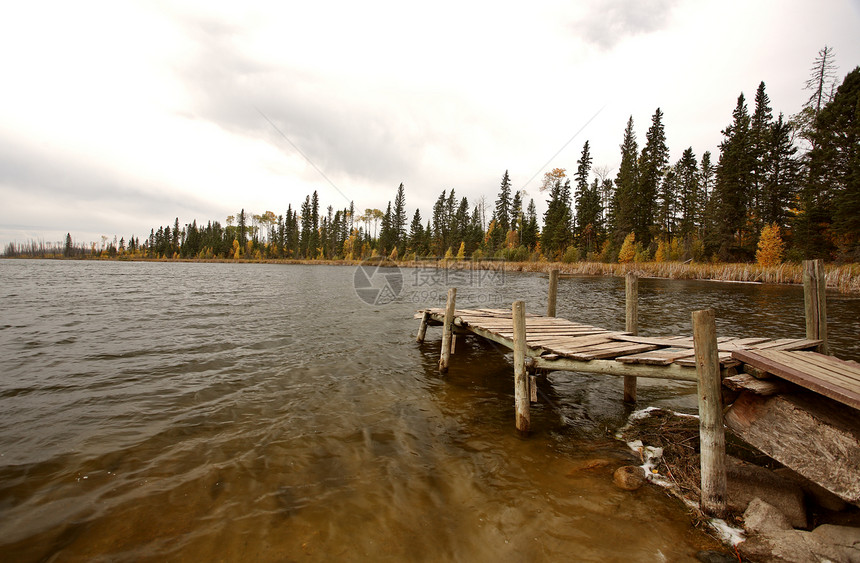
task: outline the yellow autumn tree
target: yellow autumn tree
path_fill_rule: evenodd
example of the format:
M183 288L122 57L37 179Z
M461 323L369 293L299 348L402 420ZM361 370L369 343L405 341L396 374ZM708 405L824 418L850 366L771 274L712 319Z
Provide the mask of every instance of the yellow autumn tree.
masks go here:
M778 265L781 263L784 250L784 243L781 237L779 226L775 223L766 225L762 228L758 244L758 249L756 253L756 259L758 264L765 267Z
M464 260L465 258L465 242L461 241L456 257L457 260Z
M635 234L631 231L625 238L619 252L618 261L620 263L627 263L633 261L636 255L635 242Z

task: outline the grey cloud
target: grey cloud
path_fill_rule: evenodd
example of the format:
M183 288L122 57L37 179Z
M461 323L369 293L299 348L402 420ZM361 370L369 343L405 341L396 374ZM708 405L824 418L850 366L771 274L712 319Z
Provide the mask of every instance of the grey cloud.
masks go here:
M67 224L55 224L54 228L69 230L86 230L97 231L106 228L105 219L114 216L118 225L122 227L120 217L136 216L144 220L155 218L166 223L176 216L208 220L215 208L207 202L186 194L172 193L163 187L115 170L101 163L98 155L92 155L91 159L74 158L58 149L29 145L20 140L0 135L0 186L4 192L4 208L0 220L5 226L41 228L47 213L53 214L52 221L61 220ZM39 216L27 215L35 208L42 208Z
M366 81L356 84L334 80L323 72L264 64L251 58L242 49L242 30L226 25L197 23L185 20L183 24L186 35L196 43L196 54L176 67L176 71L191 96L193 117L212 122L226 130L252 138L265 139L287 154L296 154L294 150L260 114L258 109L327 176L337 183L337 177L393 185L421 175L426 162L422 162L431 147L454 158L462 157L465 148L449 130L453 127L464 127L465 116L474 110L452 96L433 92L393 91ZM446 123L434 122L431 115L446 115ZM309 171L308 180L321 180L315 171Z
M677 0L603 0L595 2L590 2L587 14L572 25L575 32L585 40L603 49L609 49L627 37L658 31L666 26Z

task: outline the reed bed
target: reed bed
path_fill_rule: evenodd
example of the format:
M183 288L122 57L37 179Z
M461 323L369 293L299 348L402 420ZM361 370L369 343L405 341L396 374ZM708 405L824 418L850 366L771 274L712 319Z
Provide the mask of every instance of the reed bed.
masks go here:
M631 271L642 277L648 277L683 280L704 280L734 282L780 284L803 284L803 270L801 264L784 263L777 266L766 267L755 264L735 263L729 264L715 263L650 262L619 264L592 262L560 263L542 262L518 262L505 264L508 271L518 271L547 273L556 268L563 274L574 275L589 275L622 276ZM825 266L828 287L844 293L860 293L860 264L850 264L842 265L830 264Z

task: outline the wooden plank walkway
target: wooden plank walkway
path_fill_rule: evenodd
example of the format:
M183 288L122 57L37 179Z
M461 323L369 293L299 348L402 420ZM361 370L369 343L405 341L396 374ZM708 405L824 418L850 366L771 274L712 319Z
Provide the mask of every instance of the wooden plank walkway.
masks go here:
M756 350L736 350L732 354L735 359L778 377L857 409L860 409L860 363L844 360L810 351L789 351L773 348Z
M526 314L526 341L530 367L544 369L578 371L696 381L693 337L687 336L647 337L612 331L556 317ZM511 310L499 309L459 309L454 312L454 328L459 332L471 333L513 349L514 330ZM819 340L795 339L742 338L723 337L718 339L719 358L722 370L741 364L732 354L740 350L809 350L820 344ZM428 324L437 325L444 323L445 310L440 307L419 310L415 318L423 318L425 311L428 315Z

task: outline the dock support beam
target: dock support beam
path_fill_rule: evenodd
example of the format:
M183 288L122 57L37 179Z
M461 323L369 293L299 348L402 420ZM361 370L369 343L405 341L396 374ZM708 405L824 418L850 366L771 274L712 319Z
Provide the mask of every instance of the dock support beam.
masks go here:
M557 288L558 289L559 270L555 269L550 271L547 307L547 317L556 317Z
M512 306L513 328L514 333L513 346L516 422L516 429L523 434L528 434L530 426L530 400L529 379L527 374L525 362L526 356L526 338L525 305L523 301L515 301Z
M827 341L826 312L826 274L821 260L805 260L803 265L804 302L805 306L806 334L806 339L819 340L823 341L819 346L819 352L823 354L829 354L829 347Z
M625 295L626 299L625 316L625 331L633 335L638 335L638 278L636 274L632 272L627 272L625 279ZM624 376L624 402L629 403L635 403L637 398L637 380L635 376Z
M455 310L456 288L450 288L448 291L446 309L444 320L441 353L439 364L439 369L441 373L447 373L450 359L453 333L453 323Z
M417 342L420 343L424 342L430 314L429 311L424 311L422 315L421 321L416 339Z
M700 421L701 500L700 507L705 514L722 518L726 515L726 467L725 434L723 422L720 367L715 325L715 315L712 309L692 312L692 318L698 389L698 405Z

